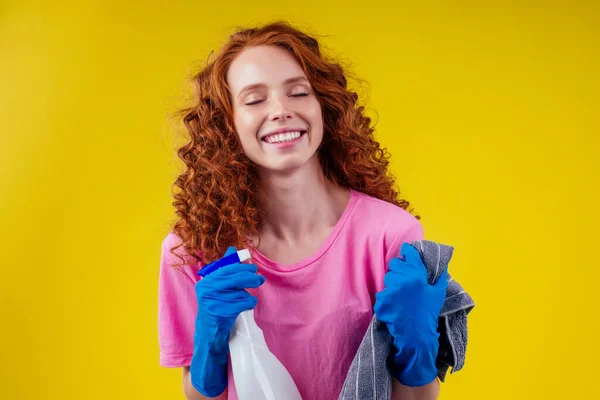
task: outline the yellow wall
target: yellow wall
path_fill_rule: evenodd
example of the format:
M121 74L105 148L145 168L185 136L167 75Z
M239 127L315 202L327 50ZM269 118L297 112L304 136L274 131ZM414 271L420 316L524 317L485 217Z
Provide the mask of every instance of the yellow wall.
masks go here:
M181 399L180 372L158 367L156 308L159 251L171 214L170 186L176 172L169 129L164 130L166 114L179 102L188 68L224 40L231 27L283 17L328 36L323 42L352 61L356 73L371 83L371 106L379 112L378 136L390 150L401 187L422 216L428 238L456 246L451 272L470 292L478 305L470 318L470 342L465 370L449 377L441 399L584 399L598 395L596 379L599 331L594 322L598 303L598 137L599 73L598 23L600 8L597 2L462 2L361 2L363 9L341 1L221 1L206 5L199 1L97 1L61 3L9 0L0 5L0 217L2 253L0 288L0 398L9 399Z

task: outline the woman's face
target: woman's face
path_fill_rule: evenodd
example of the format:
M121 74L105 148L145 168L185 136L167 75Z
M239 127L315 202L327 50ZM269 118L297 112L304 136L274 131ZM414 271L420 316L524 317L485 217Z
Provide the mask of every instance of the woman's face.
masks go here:
M323 123L321 106L302 68L292 55L284 49L274 46L258 46L246 49L234 59L227 73L227 80L231 94L234 124L245 154L261 168L273 171L291 171L302 166L315 155L323 136Z

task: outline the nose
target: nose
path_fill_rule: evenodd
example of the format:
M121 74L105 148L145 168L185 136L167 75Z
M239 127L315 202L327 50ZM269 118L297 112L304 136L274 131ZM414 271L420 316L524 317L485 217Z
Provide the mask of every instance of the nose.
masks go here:
M280 120L284 121L292 118L292 113L288 108L286 104L285 100L278 96L274 98L272 107L270 111L270 119L274 121Z

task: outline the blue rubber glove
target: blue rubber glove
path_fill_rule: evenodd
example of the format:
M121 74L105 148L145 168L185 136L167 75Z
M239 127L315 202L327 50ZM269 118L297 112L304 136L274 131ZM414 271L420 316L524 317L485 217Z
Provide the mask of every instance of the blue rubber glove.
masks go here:
M216 397L222 393L227 386L228 381L227 377L228 373L229 335L236 319L241 312L252 309L257 305L257 298L249 294L245 289L258 287L264 283L265 277L256 274L258 268L254 265L237 263L225 266L211 273L196 283L195 289L198 305L198 313L195 321L194 348L190 369L191 377L191 382L194 388L204 395L210 397ZM225 255L236 252L235 247L230 247Z
M419 252L411 244L403 243L401 250L401 258L393 258L389 264L389 269L384 278L384 289L376 295L374 311L378 319L385 323L392 337L395 350L393 354L394 374L400 383L406 386L413 387L423 386L433 381L437 376L438 372L436 362L439 346L438 320L445 298L448 281L446 270L432 286L428 282L427 270L421 259Z

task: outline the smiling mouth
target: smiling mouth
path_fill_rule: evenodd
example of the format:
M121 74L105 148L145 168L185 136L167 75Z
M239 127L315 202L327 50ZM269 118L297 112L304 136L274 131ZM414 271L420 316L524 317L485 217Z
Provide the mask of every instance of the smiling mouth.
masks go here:
M270 135L261 139L268 143L273 144L291 142L299 138L307 132L302 130L302 131L289 132Z

